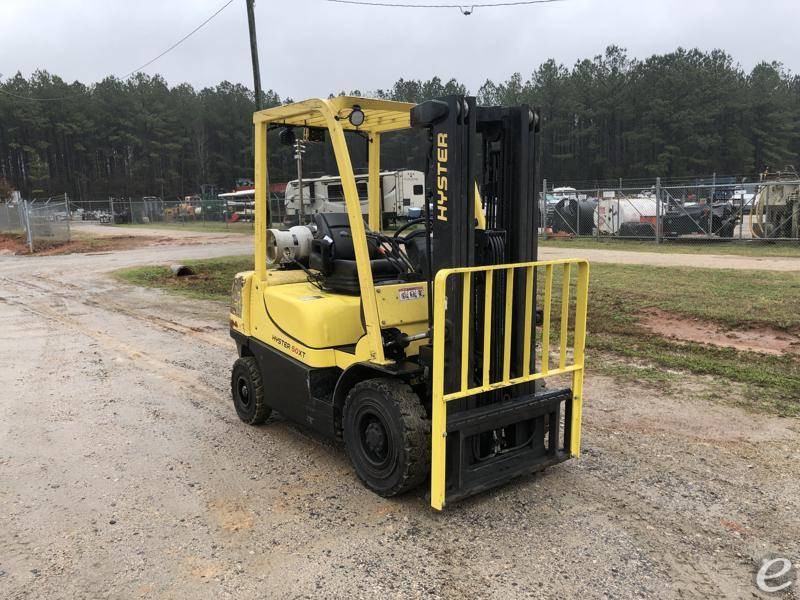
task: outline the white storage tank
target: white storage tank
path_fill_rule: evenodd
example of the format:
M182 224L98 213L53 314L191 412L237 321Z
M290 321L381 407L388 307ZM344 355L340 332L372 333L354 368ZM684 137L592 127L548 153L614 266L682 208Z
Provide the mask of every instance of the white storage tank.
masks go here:
M657 204L654 196L621 197L614 195L603 193L598 206L598 229L601 234L618 236L622 223L652 223L654 232L657 212Z

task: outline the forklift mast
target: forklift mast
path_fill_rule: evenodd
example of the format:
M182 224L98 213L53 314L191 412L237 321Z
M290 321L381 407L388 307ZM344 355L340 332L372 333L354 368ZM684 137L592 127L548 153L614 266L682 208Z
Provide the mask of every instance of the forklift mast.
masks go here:
M432 369L432 505L437 507L494 486L520 475L567 459L579 431L571 431L573 391L567 388L547 392L537 389L535 328L540 312L535 310L538 218L536 197L538 113L527 105L511 107L479 107L472 97L450 97L425 102L411 109L411 126L427 129L431 146L427 172L431 237L428 276L432 299L434 327L431 344L420 351L421 361ZM564 280L569 287L569 266L565 265ZM552 264L547 272L548 285L552 285ZM562 416L566 423L561 434Z
M538 113L527 105L512 107L478 107L474 97L454 96L422 103L411 110L411 127L427 128L431 147L426 177L432 234L429 275L444 269L537 261L538 213L536 199ZM506 277L502 273L494 285L495 309L490 316L476 311L471 339L480 342L485 326L484 319L490 319L492 339L499 339L507 318L501 309ZM445 390L455 389L460 368L461 329L455 328L448 332L444 351L453 360ZM519 278L514 284L514 314L508 317L520 324L524 319L525 281ZM521 375L522 336L514 335L512 364L517 366L512 375ZM463 293L459 281L453 280L448 283L447 296ZM449 321L460 323L462 318L460 305L451 309ZM474 287L473 299L483 298L484 287L479 284ZM501 357L497 355L492 358L492 369L497 375ZM525 390L529 392L533 389L526 384ZM435 289L429 280L429 289Z

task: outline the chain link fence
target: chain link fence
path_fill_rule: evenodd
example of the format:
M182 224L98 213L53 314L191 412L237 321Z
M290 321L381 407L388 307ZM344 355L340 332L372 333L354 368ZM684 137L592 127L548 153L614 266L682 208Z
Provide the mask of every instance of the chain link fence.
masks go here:
M69 201L66 195L41 201L35 201L27 203L27 219L29 242L32 251L45 247L61 245L67 243L71 240L70 213Z
M213 197L190 197L183 199L164 199L152 196L138 198L122 197L111 197L101 200L85 200L72 203L71 217L73 221L82 221L116 225L149 225L158 226L168 224L189 225L213 228L227 227L231 223L253 220L242 215L253 213L252 209L246 210L239 205L246 204L241 202L235 203L223 198Z
M800 241L800 178L795 174L784 176L779 174L756 183L740 183L725 180L710 182L701 181L664 186L658 179L649 187L576 189L571 187L548 188L545 181L540 198L540 233L544 238L573 237L649 240L655 243L674 240L691 241Z
M22 233L26 230L24 202L12 203L0 203L0 234L15 234Z
M70 207L68 195L65 195L46 199L29 201L21 200L13 204L9 203L0 204L0 234L20 235L29 248L30 252L49 247L61 245L70 242L71 238L70 215Z

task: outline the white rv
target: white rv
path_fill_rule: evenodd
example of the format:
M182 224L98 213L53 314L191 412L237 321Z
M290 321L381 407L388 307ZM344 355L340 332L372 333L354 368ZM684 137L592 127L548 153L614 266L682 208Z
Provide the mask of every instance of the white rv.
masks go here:
M380 172L380 184L383 203L382 207L384 223L408 218L410 208L412 213L424 208L424 175L421 171L409 170ZM303 202L305 214L345 212L344 195L340 177L324 176L319 178L303 179ZM285 195L285 215L293 219L299 217L299 184L296 179L287 184ZM360 174L355 176L358 193L361 201L362 213L366 215L368 211L368 174Z

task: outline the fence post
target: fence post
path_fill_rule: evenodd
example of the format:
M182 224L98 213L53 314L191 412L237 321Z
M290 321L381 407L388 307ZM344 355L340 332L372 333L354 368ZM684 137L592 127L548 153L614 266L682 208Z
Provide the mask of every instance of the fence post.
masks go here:
M747 192L747 186L743 185L743 189L742 194L740 201L740 206L739 217L740 221L739 228L739 241L741 241L743 237L743 232L745 225L744 210L745 196ZM752 202L749 209L752 211ZM753 196L753 200L755 200L755 196Z
M597 203L594 208L593 212L592 221L591 225L593 233L593 237L599 238L599 229L600 223L599 212L600 202L604 191L598 188L596 197Z
M69 203L68 193L66 191L64 194L67 222L67 242L71 241L71 215Z
M31 253L34 253L34 247L33 242L32 229L30 221L29 206L28 200L24 200L23 202L25 221L27 235L27 239L29 247Z
M542 227L542 231L543 239L547 241L547 196L547 179L543 177L542 188L542 220L543 220Z
M657 245L661 243L662 215L662 197L661 178L657 176L656 181L656 219L655 236Z
M708 227L708 238L710 239L712 235L713 231L713 214L714 196L716 188L716 172L714 172L713 175L711 193L709 199L709 203L708 210L709 208Z

